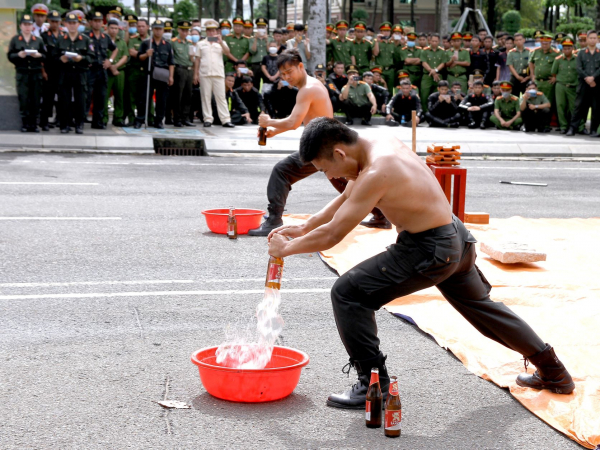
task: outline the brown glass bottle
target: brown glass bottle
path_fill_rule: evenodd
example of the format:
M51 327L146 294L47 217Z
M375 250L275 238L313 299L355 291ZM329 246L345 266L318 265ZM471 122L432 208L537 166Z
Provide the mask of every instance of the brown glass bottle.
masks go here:
M372 368L370 383L367 393L366 398L365 412L366 426L370 428L380 428L382 424L382 404L383 398L379 378L379 368Z
M385 437L399 437L401 434L401 429L402 407L399 393L397 377L392 376L390 381L389 392L385 405L384 430Z
M266 145L267 137L267 128L263 127L259 127L259 134L258 145L260 146L264 146Z
M230 207L229 212L229 214L227 222L227 235L229 239L237 239L238 235L237 230L237 219L236 219L234 211L235 211L233 207Z
M282 274L284 262L282 258L278 258L273 256L270 256L266 278L265 287L280 290L281 288L281 284Z

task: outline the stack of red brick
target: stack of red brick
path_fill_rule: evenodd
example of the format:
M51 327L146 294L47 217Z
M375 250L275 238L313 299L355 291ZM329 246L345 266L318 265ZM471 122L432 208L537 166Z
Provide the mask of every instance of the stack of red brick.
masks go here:
M443 144L432 144L427 147L427 153L426 164L433 164L443 166L456 166L460 164L461 153L459 150L461 145Z

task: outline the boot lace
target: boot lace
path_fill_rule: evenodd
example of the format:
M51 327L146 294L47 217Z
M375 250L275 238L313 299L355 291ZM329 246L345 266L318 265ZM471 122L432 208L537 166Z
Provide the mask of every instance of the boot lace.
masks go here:
M528 358L524 356L523 359L525 371L526 373L528 369L529 362Z
M348 362L342 369L342 373L347 375L349 379L349 376L350 372L353 367L352 363L350 362Z

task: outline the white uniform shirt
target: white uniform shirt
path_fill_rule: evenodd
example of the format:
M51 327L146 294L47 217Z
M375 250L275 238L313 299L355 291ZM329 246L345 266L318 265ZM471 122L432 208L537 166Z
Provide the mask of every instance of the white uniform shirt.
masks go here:
M199 73L200 77L218 77L225 78L223 55L223 49L220 43L216 42L209 42L206 38L196 44L197 46L196 55L200 58ZM227 43L223 42L224 46L228 49Z

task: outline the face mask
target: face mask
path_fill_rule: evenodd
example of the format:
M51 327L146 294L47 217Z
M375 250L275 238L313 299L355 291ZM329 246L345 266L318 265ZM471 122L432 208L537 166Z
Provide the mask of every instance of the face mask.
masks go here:
M394 34L393 36L394 40L401 40L401 34Z
M269 50L269 53L273 55L277 53L277 47L269 47L268 52Z
M85 26L83 25L79 25L77 30L78 30L79 33L81 33L85 31Z
M532 89L527 91L530 96L532 97L536 97L537 95L537 91Z
M226 36L230 34L230 30L228 29L223 29L221 30L222 36Z
M171 40L172 36L172 33L166 33L166 31L163 35L163 38L166 40Z
M510 98L511 94L511 92L502 92L502 96L505 100L506 99Z
M415 41L408 41L407 44L408 47L415 47L416 43L415 45Z
M198 35L191 35L193 36L189 36L187 37L192 39L190 40L194 43L195 43L199 42L200 38L200 36Z
M257 34L264 35L266 34L266 29L258 29L257 32Z
M130 35L131 34L135 34L137 32L137 28L135 27L129 27L128 31Z
M366 36L365 39L369 41L372 41L373 39L373 37L371 36Z
M535 42L534 46L537 47L541 47L541 43L539 42Z

